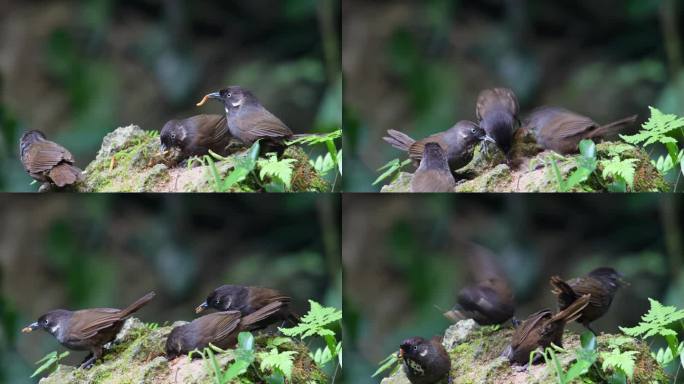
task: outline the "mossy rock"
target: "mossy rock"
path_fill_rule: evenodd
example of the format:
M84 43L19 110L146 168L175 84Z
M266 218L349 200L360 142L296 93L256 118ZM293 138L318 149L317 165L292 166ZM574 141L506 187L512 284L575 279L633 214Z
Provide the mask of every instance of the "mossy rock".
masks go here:
M98 361L90 370L61 365L50 375L40 380L40 384L139 384L173 384L177 383L192 384L215 384L214 372L202 358L190 359L185 355L168 362L164 356L164 348L167 336L174 327L184 322L179 322L173 325L152 329L135 318L128 319L110 349L106 351L102 361ZM279 345L279 351L296 351L291 384L327 383L327 377L316 365L309 356L307 346L295 341L291 341ZM216 358L220 365L225 368L234 359L232 350L228 350L224 353L217 354ZM256 351L264 351L269 336L257 336L255 343ZM251 368L243 377L255 383L260 381L255 371Z
M451 358L450 384L507 384L511 383L540 384L553 384L558 382L555 369L543 363L531 365L526 369L515 368L501 355L508 345L514 330L510 327L480 327L472 320L461 320L447 329L443 339L443 344ZM621 345L621 351L637 351L633 383L668 383L669 380L662 369L653 358L646 344L635 339ZM566 330L563 340L564 348L569 353L557 353L557 358L565 371L575 360L574 351L580 347L579 335ZM609 343L616 338L629 339L622 335L601 334L597 339L598 351L607 351ZM382 380L382 384L410 384L402 368L389 377Z
M559 186L552 165L552 161L556 163L562 178L566 180L576 170L578 155L561 156L551 151L540 151L535 144L521 139L512 150L514 161L509 165L499 151L490 146L487 155L479 146L476 150L473 160L465 167L456 171L457 181L455 192L559 192ZM604 142L596 145L597 160L611 159L618 151L620 160L635 159L636 167L632 192L666 192L672 190L664 178L656 169L645 151L641 148L620 142ZM605 192L613 180L603 177L600 161L599 166L587 182L574 188L571 192ZM391 183L382 187L381 192L410 192L411 173L401 172Z
M76 190L83 192L211 192L215 190L210 168L197 162L191 162L191 166L180 166L169 160L160 157L159 150L160 143L157 132L146 131L135 125L120 127L106 135L95 159L85 169L84 179L76 186ZM292 181L292 192L308 191L324 192L330 189L328 184L313 168L306 153L298 146L290 146L285 151L282 157L295 159ZM243 154L239 152L227 156L225 160L214 162L218 172L223 179L234 168L236 157ZM259 189L248 180L233 186L231 192L249 192Z

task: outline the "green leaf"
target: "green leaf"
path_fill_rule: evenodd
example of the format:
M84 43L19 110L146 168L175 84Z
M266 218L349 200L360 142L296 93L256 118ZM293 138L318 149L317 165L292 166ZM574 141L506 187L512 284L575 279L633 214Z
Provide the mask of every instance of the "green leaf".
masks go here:
M583 139L585 140L580 141L579 146L580 153L582 157L592 159L596 158L596 148L595 143L591 140L587 139Z
M640 352L634 351L627 351L621 352L618 348L614 348L611 352L601 352L600 356L602 359L602 370L613 369L622 371L630 380L633 376L636 356Z
M238 335L238 347L244 350L253 350L254 344L254 339L253 335L249 332L240 332Z
M622 179L631 188L633 188L636 165L639 159L629 159L621 160L619 156L616 156L609 160L602 160L601 163L603 170L602 174L604 178L610 177Z
M684 310L679 310L673 306L665 306L656 300L649 298L651 306L648 312L642 316L642 320L636 327L620 327L621 331L630 336L648 338L656 335L660 335L664 337L671 335L676 336L677 334L675 331L669 328L671 325L684 319Z
M596 344L597 344L595 335L591 332L590 331L586 331L581 335L580 339L581 341L581 345L584 350L588 350L592 351L596 350Z
M288 380L290 380L293 368L294 356L298 353L295 351L288 351L278 352L277 348L273 348L268 352L261 352L257 353L257 356L260 360L260 370L264 371L269 370L274 370L281 373Z
M684 117L679 118L673 114L664 114L659 110L650 106L651 116L649 120L643 125L641 130L636 135L619 135L622 139L631 144L642 144L644 147L659 142L663 144L676 143L676 140L668 136L675 131L684 128Z
M387 357L380 362L378 363L379 367L373 374L371 377L374 377L387 370L401 364L401 360L399 358L396 353L392 353Z
M293 172L294 164L298 160L292 159L286 159L278 160L277 155L273 153L269 154L267 159L261 159L257 160L257 165L260 169L259 176L262 181L267 177L269 177L278 181L284 185L285 189L290 189Z
M399 172L402 168L411 163L411 160L409 159L404 160L403 162L398 159L394 159L389 162L383 166L376 170L379 172L385 170L373 183L372 185L377 185L377 184L393 175L395 173Z
M335 335L335 333L327 328L334 323L339 322L342 318L342 311L332 307L324 307L312 300L309 300L310 306L309 312L301 318L299 324L291 328L278 328L285 336L298 336L302 339L315 335L318 335L322 337Z
M54 352L49 353L35 363L36 365L41 364L32 374L30 377L32 378L50 369L53 365L56 367L60 360L61 360L69 355L69 352L67 351L60 354L56 351L52 351Z

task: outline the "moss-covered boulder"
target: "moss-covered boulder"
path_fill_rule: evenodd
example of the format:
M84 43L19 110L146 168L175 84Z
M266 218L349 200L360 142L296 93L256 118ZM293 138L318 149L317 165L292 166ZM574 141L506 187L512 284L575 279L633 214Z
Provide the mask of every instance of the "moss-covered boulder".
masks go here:
M443 338L443 344L451 358L450 384L507 384L511 383L530 384L556 384L558 380L555 369L543 363L531 365L526 369L511 366L502 353L508 345L513 331L512 327L480 327L472 320L461 320L447 329ZM647 345L634 339L626 340L625 336L603 334L597 337L597 347L599 351L607 351L611 341L621 339L620 351L637 351L633 383L669 383L668 378L652 356ZM558 353L556 357L565 371L576 359L574 351L581 347L579 335L566 330L563 340L563 346L567 353ZM392 375L382 380L382 384L410 384L402 368L398 370Z
M455 192L559 192L559 184L552 163L556 163L562 179L566 180L577 168L579 154L575 155L561 156L551 151L540 151L536 144L520 140L513 149L512 161L506 162L500 151L489 149L489 153L478 147L472 161L465 167L456 171L457 181ZM635 171L633 192L665 192L672 189L665 181L663 175L659 173L644 150L621 142L604 142L596 145L596 159L601 160L617 157L621 160L634 159ZM610 177L604 177L601 162L588 182L574 188L572 192L605 192L608 186L614 182ZM410 192L411 173L402 172L391 183L382 187L381 192Z
M173 327L182 323L155 328L149 327L136 318L132 318L127 321L110 348L105 353L102 361L98 361L90 370L61 365L50 375L40 380L40 384L167 384L212 384L216 382L212 368L201 358L191 359L184 355L169 362L164 356L164 348L167 337ZM327 383L327 377L315 364L309 356L307 347L299 342L291 341L279 345L279 351L296 351L291 384ZM232 350L216 355L219 366L226 367L234 359ZM266 346L268 336L257 336L255 342L257 352ZM243 377L255 383L260 382L255 369L250 369Z
M189 166L179 165L171 158L163 157L159 152L160 143L158 133L154 131L146 131L135 125L120 127L106 135L95 159L85 169L84 180L76 186L76 190L85 192L215 192L214 178L208 165L192 160ZM327 182L321 178L312 166L306 153L298 146L290 146L285 151L282 157L296 160L293 170L292 185L292 192L307 191L323 192L329 189ZM224 178L233 170L238 156L243 156L242 150L214 163L219 177ZM233 186L230 191L237 192L258 190L259 186L251 184L249 179Z

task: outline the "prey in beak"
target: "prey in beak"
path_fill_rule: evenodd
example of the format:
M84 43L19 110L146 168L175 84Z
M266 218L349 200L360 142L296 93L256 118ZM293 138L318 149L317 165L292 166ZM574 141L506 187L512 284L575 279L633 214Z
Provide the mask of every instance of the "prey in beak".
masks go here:
M205 104L209 99L221 99L221 96L219 92L214 92L204 96L201 101L196 104L196 106L201 106Z
M403 359L404 352L403 348L400 348L398 351L396 356L401 359L402 357Z
M204 310L208 308L208 303L207 305L206 301L196 307L195 311L197 315L198 314L204 311Z
M33 322L35 323L32 323L21 330L22 333L31 333L31 332L40 328L38 322Z

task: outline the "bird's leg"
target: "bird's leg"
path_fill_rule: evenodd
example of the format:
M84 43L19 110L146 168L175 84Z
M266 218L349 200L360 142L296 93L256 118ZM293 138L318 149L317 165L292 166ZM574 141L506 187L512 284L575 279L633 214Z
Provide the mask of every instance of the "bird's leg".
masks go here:
M91 357L86 359L81 365L80 368L86 369L90 369L92 366L96 361L98 359L102 356L103 352L103 350L101 346L97 346L99 347L94 347L91 351Z
M515 317L514 316L511 320L511 322L514 328L516 328L523 322L521 321Z
M85 368L90 365L92 365L93 359L93 352L89 353L88 354L85 358L80 365L81 368Z

